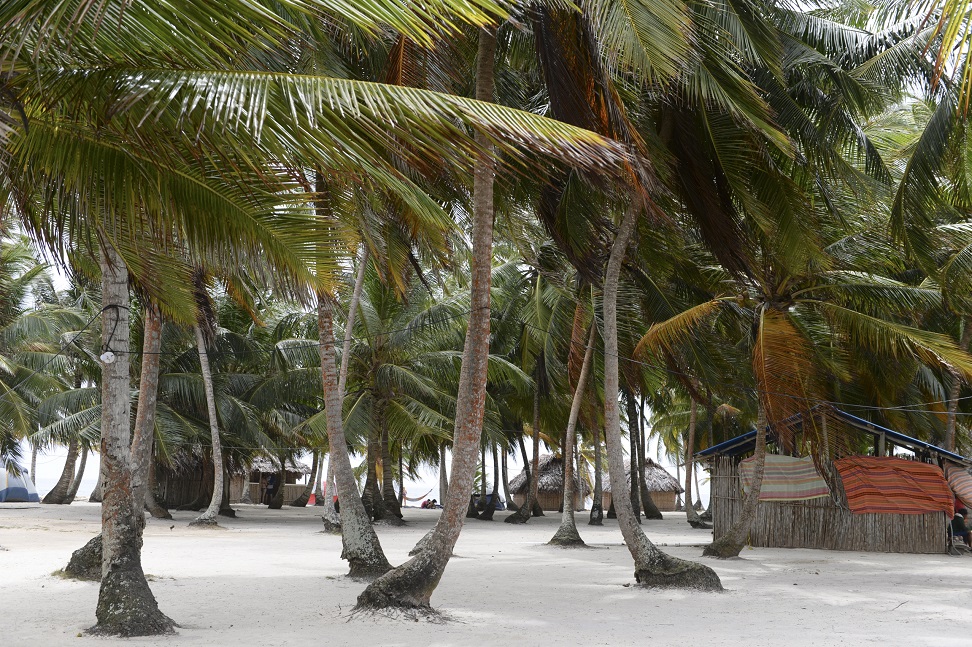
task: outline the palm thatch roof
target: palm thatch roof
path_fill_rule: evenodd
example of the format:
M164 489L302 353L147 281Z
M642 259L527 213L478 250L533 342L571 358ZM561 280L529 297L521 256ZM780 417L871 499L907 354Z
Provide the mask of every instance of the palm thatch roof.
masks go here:
M546 454L539 457L539 492L563 492L563 462L561 457L551 454ZM525 495L527 486L526 470L522 470L510 483L510 495ZM575 491L583 497L589 496L591 491L585 480L578 481L575 473Z
M649 492L671 492L682 493L684 490L679 483L678 480L659 465L649 458L646 461L645 479ZM602 491L605 493L611 493L610 475L606 469L602 475ZM625 460L624 464L625 468L626 480L630 489L630 460Z
M275 473L279 471L279 467L278 463L267 458L267 457L260 456L253 459L250 465L250 471L257 471L263 473ZM288 472L303 475L307 475L311 473L311 468L303 462L296 461L288 458L286 466Z

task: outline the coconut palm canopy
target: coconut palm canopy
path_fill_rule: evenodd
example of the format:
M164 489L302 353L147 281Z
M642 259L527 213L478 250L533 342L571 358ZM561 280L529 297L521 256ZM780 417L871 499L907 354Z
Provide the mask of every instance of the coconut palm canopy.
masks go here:
M645 479L649 492L672 492L681 493L685 491L680 485L676 478L670 474L663 468L651 459L647 457ZM605 493L611 493L611 483L609 474L606 470L602 477L602 491ZM630 461L625 461L625 472L627 482L630 489Z
M553 454L546 454L540 456L539 465L539 492L563 492L563 462L561 458ZM525 470L520 472L510 483L510 495L516 495L527 494L527 480ZM575 475L575 487L580 489L576 490L583 497L589 496L591 491L586 482L582 481L578 484Z

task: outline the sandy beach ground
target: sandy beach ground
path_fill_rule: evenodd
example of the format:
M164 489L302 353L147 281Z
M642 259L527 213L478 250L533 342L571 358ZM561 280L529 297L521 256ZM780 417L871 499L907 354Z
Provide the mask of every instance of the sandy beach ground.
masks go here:
M240 506L238 519L220 519L223 530L188 529L193 513L176 513L173 521L148 520L142 561L162 610L179 623L178 636L115 640L78 635L93 623L99 585L61 579L51 575L99 529L100 506L78 502L70 506L0 505L0 642L4 647L130 643L134 645L426 645L437 647L456 645L736 645L759 646L902 645L967 646L972 632L972 557L747 548L739 560L704 560L718 572L727 591L722 594L648 590L634 586L631 561L614 520L599 528L586 525L587 513L579 513L580 532L592 548L573 551L544 545L559 524L559 514L534 519L526 526L505 525L499 512L494 522L468 521L432 603L445 615L440 623L350 614L362 584L346 578L339 537L320 533L322 524L315 508L271 510L258 506ZM651 539L678 557L698 559L709 533L691 529L677 512L644 524ZM391 562L398 564L435 521L438 511L407 509L407 527L378 526L378 534Z

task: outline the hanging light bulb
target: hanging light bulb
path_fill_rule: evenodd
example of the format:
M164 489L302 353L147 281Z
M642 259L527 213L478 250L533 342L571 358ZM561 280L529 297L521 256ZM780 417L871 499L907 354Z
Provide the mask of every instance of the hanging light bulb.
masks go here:
M115 360L115 354L110 350L104 352L100 357L101 361L105 364L112 364Z

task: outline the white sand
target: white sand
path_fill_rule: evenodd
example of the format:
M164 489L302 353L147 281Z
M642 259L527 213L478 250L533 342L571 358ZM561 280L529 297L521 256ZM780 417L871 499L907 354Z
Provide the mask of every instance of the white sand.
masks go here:
M931 556L772 549L745 550L742 559L727 561L704 560L718 571L727 593L648 591L633 586L632 566L615 521L607 520L601 529L587 526L587 513L579 513L580 531L592 550L568 550L541 545L555 532L560 515L552 514L520 527L502 523L503 512L492 523L468 520L454 557L433 597L433 604L449 617L444 623L349 615L363 584L345 579L339 537L321 534L321 521L315 508L274 510L240 505L240 519L220 521L226 530L194 530L186 527L193 513L176 513L174 522L149 519L142 559L161 609L181 625L177 636L123 641L77 636L92 623L99 585L63 580L50 575L99 529L99 506L82 503L69 506L0 506L0 643L6 647L119 643L146 645L434 645L672 645L823 646L860 644L966 646L972 633L972 557ZM697 559L708 532L689 529L681 514L669 514L664 521L644 522L650 537L676 556ZM439 513L408 508L406 528L378 527L388 559L399 564Z

